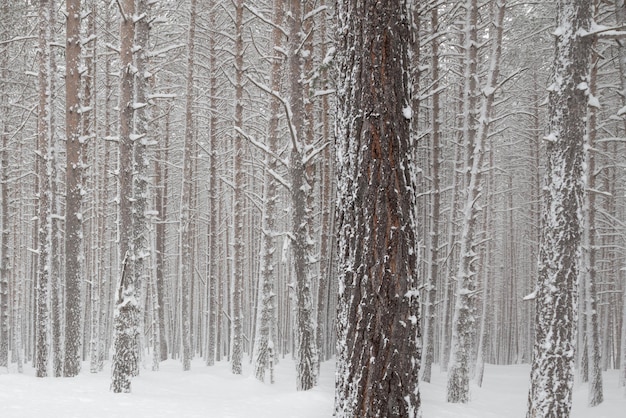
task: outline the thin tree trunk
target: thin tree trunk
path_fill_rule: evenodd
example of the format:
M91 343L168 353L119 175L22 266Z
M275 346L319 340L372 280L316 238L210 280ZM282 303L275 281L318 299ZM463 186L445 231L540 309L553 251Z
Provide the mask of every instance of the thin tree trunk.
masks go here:
M597 275L596 265L597 251L596 237L597 233L595 224L596 204L595 194L596 184L595 161L595 139L597 132L597 107L589 106L588 112L586 166L586 191L583 209L583 215L585 219L582 239L583 243L583 259L585 264L581 271L582 282L585 287L586 298L583 302L586 309L586 325L589 377L588 405L592 407L602 403L603 397L600 343L598 326ZM594 53L592 57L593 63L589 80L589 94L591 99L597 94L598 56ZM598 44L594 41L594 47Z
M81 47L80 31L81 19L81 0L66 0L67 27L66 32L66 46L65 50L66 62L65 84L66 88L66 156L65 245L65 350L63 374L67 377L77 376L81 368L81 312L82 308L81 297L81 286L83 270L82 207L83 179L83 158L85 146L85 139L81 138L81 115L82 111L80 100L81 71L80 67Z
M278 165L275 157L266 154L265 165L262 224L261 228L260 273L257 301L257 326L255 342L254 372L257 379L264 382L266 369L273 365L272 356L274 352L276 313L276 299L275 288L276 282L275 249L276 221L278 198L278 186L274 176ZM284 11L283 0L274 0L274 28L272 32L272 51L273 57L270 75L270 88L274 91L280 91L281 81L282 57L276 55L278 50L282 48L283 34L280 28L283 22ZM279 120L280 100L270 95L270 118L267 133L267 147L270 153L278 156ZM273 377L273 369L269 372ZM274 383L272 378L269 383Z
M0 207L1 212L0 229L0 367L8 368L9 360L9 280L10 273L9 266L9 240L10 236L9 223L9 191L8 178L9 174L8 159L9 153L8 146L9 132L8 128L9 108L9 99L7 90L3 88L0 97L0 111L2 115L2 122L0 162L0 196L1 200ZM0 37L0 41L6 41L9 37L8 23L4 19L9 19L9 0L3 0L0 7L3 17L2 22L3 28ZM1 80L7 80L8 76L9 48L6 44L0 53ZM40 31L40 48L42 40ZM39 22L42 27L44 22Z
M245 174L243 165L244 151L243 137L237 131L234 136L234 182L233 225L234 229L233 262L232 317L231 324L232 333L231 352L231 369L233 374L242 374L243 345L243 303L244 281L244 233L243 229L244 209L244 180ZM243 0L236 0L235 7L235 104L234 125L235 129L243 130L243 75L244 67L243 56L244 52L243 33Z
M180 213L179 248L180 253L179 266L179 280L181 284L181 298L182 322L181 333L183 370L189 370L192 356L191 339L191 287L194 274L192 260L192 231L190 230L191 220L192 183L194 174L192 157L193 149L193 142L195 138L193 119L193 102L194 98L193 89L195 33L196 19L196 0L191 0L190 18L189 22L186 88L185 133L183 157L183 166Z
M133 117L135 68L133 64L135 25L133 18L135 14L135 0L126 0L119 3L122 16L120 26L120 71L119 132L119 223L120 239L119 246L122 262L115 300L115 331L114 352L111 389L116 393L131 391L131 377L138 375L139 349L138 345L139 331L139 309L137 297L139 283L135 283L132 270L133 263L128 259L134 255L133 224L132 212L133 208Z
M434 361L434 333L436 317L435 303L437 295L437 286L439 275L439 238L440 232L439 225L441 212L440 207L441 197L440 158L440 137L441 133L440 112L439 75L439 39L433 35L432 45L432 88L433 92L432 113L432 159L431 163L432 191L432 207L430 215L431 226L430 231L431 240L430 244L428 280L426 290L427 303L424 321L423 348L424 357L422 365L422 381L431 382L432 365ZM438 9L434 7L431 13L431 24L434 35L439 29Z

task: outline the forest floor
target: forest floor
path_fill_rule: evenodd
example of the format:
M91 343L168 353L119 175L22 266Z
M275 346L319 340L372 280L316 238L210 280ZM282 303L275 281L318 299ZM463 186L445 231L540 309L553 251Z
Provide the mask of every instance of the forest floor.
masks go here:
M244 376L232 376L228 362L222 362L213 367L205 367L201 360L193 361L191 372L182 372L180 362L169 360L161 364L159 373L145 369L133 382L133 392L129 394L114 394L109 391L110 375L108 368L97 374L88 373L88 363L83 365L84 372L75 378L35 378L33 369L26 366L24 374L0 372L0 417L5 418L191 418L199 417L228 418L327 418L332 416L333 406L334 364L326 361L321 367L320 385L309 392L296 392L295 387L295 368L292 360L283 360L276 366L276 385L259 383L249 373L253 367L244 362ZM472 401L467 404L449 404L445 402L446 376L435 365L431 384L421 383L423 418L525 418L529 370L529 365L499 366L486 365L483 388L472 386ZM604 373L605 403L592 409L586 406L587 385L576 383L572 418L616 418L625 416L626 400L618 386L618 371L612 370Z

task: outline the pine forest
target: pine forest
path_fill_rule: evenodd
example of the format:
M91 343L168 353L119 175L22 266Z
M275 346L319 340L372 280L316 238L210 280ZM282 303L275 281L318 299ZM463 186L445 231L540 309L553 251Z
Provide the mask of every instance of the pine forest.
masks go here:
M214 386L248 384L252 393L267 393L262 409L273 417L455 417L491 390L487 382L521 370L516 415L531 418L597 417L594 408L605 408L603 416L619 417L626 406L626 2L622 0L18 0L0 0L0 394L0 411L20 390L11 388L23 374L41 388L99 379L97 400L138 399L157 375L194 376L195 387L220 375ZM8 417L55 416L52 396L38 413L16 403ZM155 409L144 416L252 416L167 411ZM268 412L290 393L308 398L288 398L286 412ZM486 409L466 417L488 417Z

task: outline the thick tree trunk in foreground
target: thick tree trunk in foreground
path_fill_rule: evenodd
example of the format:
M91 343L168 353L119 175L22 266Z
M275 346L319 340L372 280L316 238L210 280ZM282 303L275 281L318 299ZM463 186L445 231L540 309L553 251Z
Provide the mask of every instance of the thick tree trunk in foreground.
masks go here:
M411 2L344 0L338 6L340 26L339 34L340 75L339 86L337 166L339 171L338 228L340 240L340 269L338 329L338 351L335 411L337 417L416 417L420 415L420 397L418 387L418 375L421 355L419 344L419 298L417 290L417 259L415 229L413 215L415 202L411 155L411 84L408 52L411 46Z
M544 204L539 262L539 274L536 292L536 338L534 348L527 418L569 417L572 397L577 296L577 282L581 257L582 209L584 194L584 141L586 126L589 67L592 39L580 36L591 25L591 3L586 0L571 1L559 1L558 6L556 37L556 52L553 68L553 83L549 88L549 129L546 138L547 161L543 197Z

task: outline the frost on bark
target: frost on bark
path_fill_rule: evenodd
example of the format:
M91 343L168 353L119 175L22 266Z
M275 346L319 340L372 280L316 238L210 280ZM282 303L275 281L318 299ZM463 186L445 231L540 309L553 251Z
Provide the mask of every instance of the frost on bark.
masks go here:
M234 199L233 218L234 230L233 263L234 272L233 277L232 312L232 343L231 370L233 374L242 374L243 345L243 297L244 275L244 232L243 228L244 210L244 184L245 174L243 165L244 151L243 138L238 131L235 135L234 180ZM243 79L244 75L243 60L244 49L243 38L243 0L237 0L235 6L235 76L235 106L234 123L235 129L243 130Z
M139 335L137 324L139 320L139 310L131 275L127 268L129 264L129 256L127 252L122 264L122 269L115 296L115 302L116 306L114 314L115 334L112 378L111 389L114 393L131 393L131 378L137 374L136 370L139 359L136 346Z
M3 89L0 93L0 108L1 120L0 134L1 138L0 165L0 209L1 213L0 226L0 367L8 367L9 337L9 217L9 190L8 185L9 169L8 165L9 157L9 129L8 125L9 111L9 99L7 89ZM9 0L1 0L0 5L0 11L3 17L0 21L2 28L0 35L0 41L6 41L10 38L9 25ZM8 80L9 46L5 44L0 51L0 79Z
M413 216L415 202L413 172L411 127L411 91L409 51L411 39L411 2L345 0L339 3L339 59L337 162L339 183L338 220L340 270L339 285L338 339L335 411L336 417L417 417L421 414L418 378L421 355L420 349L419 304L415 226Z
M588 406L595 406L603 402L602 371L600 362L601 358L601 352L598 319L598 304L597 283L598 277L596 263L598 248L596 223L595 219L596 211L596 172L595 155L596 151L595 144L597 125L597 107L589 106L587 117L588 121L587 130L586 157L585 184L586 190L583 207L584 227L582 237L583 263L580 273L580 286L584 286L584 293L585 297L581 305L585 311L584 319L579 317L579 320L586 320L586 349L589 385L588 398ZM593 53L592 57L593 63L589 80L589 100L597 94L598 58L597 54ZM593 50L597 48L597 42L593 43Z
M158 2L149 0L136 0L136 6L137 10L134 18L136 37L135 35L134 50L136 72L135 79L134 116L133 189L133 246L134 254L132 258L134 264L132 270L137 291L145 289L153 282L150 264L151 250L148 239L149 231L148 218L149 214L148 199L149 172L148 174L149 160L148 149L154 142L149 127L150 120L149 83L151 75L148 69L150 22L150 8Z
M219 209L217 187L217 175L218 164L217 159L218 125L216 112L211 111L210 117L209 142L210 155L209 182L209 217L207 240L208 251L207 276L209 281L208 318L208 336L206 362L207 366L211 366L215 363L217 343L217 318L218 294L218 233L217 229ZM209 37L209 71L211 75L210 82L210 109L217 109L217 94L218 82L216 77L217 67L216 34L212 33ZM214 1L210 1L207 6L209 10L209 27L215 27L215 20Z
M624 391L624 397L626 397L626 291L623 292L622 315L621 341L620 366L620 377L619 381ZM619 66L621 74L621 83L622 91L626 91L626 45L623 41L619 43ZM616 9L617 23L622 25L626 24L626 0L616 0L615 5ZM626 107L626 96L622 95L622 104Z
M581 254L582 216L582 207L584 196L584 140L586 129L590 54L592 42L591 38L581 36L591 27L591 3L586 0L558 1L557 8L556 51L553 66L552 84L549 88L549 115L548 134L545 138L547 157L543 197L543 213L536 298L535 342L534 346L527 418L566 417L570 415L573 380L575 329L577 317L577 283Z
M432 157L431 163L432 189L431 236L429 259L428 280L426 286L427 303L424 321L423 356L421 379L426 382L431 382L432 366L434 359L434 334L436 315L435 305L437 293L437 285L439 277L439 242L440 230L439 225L441 214L440 144L441 128L440 118L439 67L439 40L436 36L432 41L431 67L433 84L432 113L431 119L432 123ZM439 23L438 9L434 7L431 13L431 26L433 33L440 30Z
M111 389L115 392L130 392L130 378L138 374L139 349L138 345L139 307L137 299L138 285L131 267L135 264L128 259L134 256L133 221L133 128L134 78L136 70L133 61L135 26L133 19L135 12L135 0L126 0L119 3L121 16L120 29L120 70L119 125L119 204L120 255L124 258L120 271L120 277L116 294L116 307L114 319L115 338Z
M257 321L255 345L254 368L255 378L264 382L266 370L273 365L272 357L274 344L276 321L276 296L274 288L276 279L275 264L275 233L278 196L278 185L272 174L277 172L277 162L275 157L271 155L265 155L265 172L263 194L263 208L261 232L262 234L260 254L260 277L257 300ZM275 96L270 96L270 118L267 133L267 147L270 154L278 155L279 121L280 102ZM272 51L282 48L283 33L279 26L283 23L283 0L274 0L274 22L275 26L272 31ZM274 52L270 75L270 88L274 91L280 91L281 81L282 58ZM270 369L270 383L273 383L273 370Z
M195 34L196 18L196 0L191 0L189 21L186 94L185 129L183 156L183 166L181 194L179 237L180 241L179 278L181 285L181 319L182 323L181 330L183 370L190 371L192 354L191 339L191 324L192 316L190 303L191 293L191 284L193 279L192 250L193 240L191 226L192 186L194 171L193 160L193 144L194 138L193 103L194 98L193 91Z
M481 101L479 114L476 119L471 104L475 102L474 96L476 88L475 81L477 70L476 30L478 7L476 0L467 0L466 36L466 82L464 98L470 105L465 109L464 136L464 146L466 150L465 170L466 190L462 219L459 261L456 278L457 283L456 300L454 311L450 363L448 369L447 402L469 402L469 378L470 358L475 331L474 302L477 272L475 264L478 260L476 252L476 233L479 210L478 200L481 196L485 147L489 130L489 117L493 103L498 79L505 8L505 0L497 0L496 7L495 35L492 40L492 48L489 67Z
M303 6L309 6L298 0L292 0L289 18L289 46L288 65L290 77L289 83L291 112L288 116L292 143L289 161L292 234L291 241L296 286L295 339L295 352L298 390L309 390L317 384L318 356L313 299L312 278L313 251L315 243L311 235L312 229L312 195L313 189L312 162L306 148L312 148L314 144L306 143L312 116L307 114L309 102L307 77L308 59L312 53L310 45L304 37L312 31L309 25L304 23Z
M81 317L82 313L81 294L81 284L83 271L82 226L83 164L83 156L85 139L81 138L80 132L81 124L80 82L81 74L80 63L81 47L80 36L81 14L81 0L67 0L66 5L66 45L65 49L66 63L65 83L66 89L66 161L65 240L65 352L63 374L67 377L77 376L81 367L81 346L82 332Z
M37 314L36 339L36 359L35 364L37 377L44 377L48 375L49 341L50 316L49 312L50 250L51 245L50 236L51 213L50 208L50 133L49 125L50 117L50 84L49 63L50 51L49 47L50 25L50 10L48 1L41 0L39 4L39 75L38 80L39 98L38 109L37 142L39 157L37 165L39 200L38 216L39 220L38 225L39 229L38 234L39 245L38 254L38 265L36 295Z

